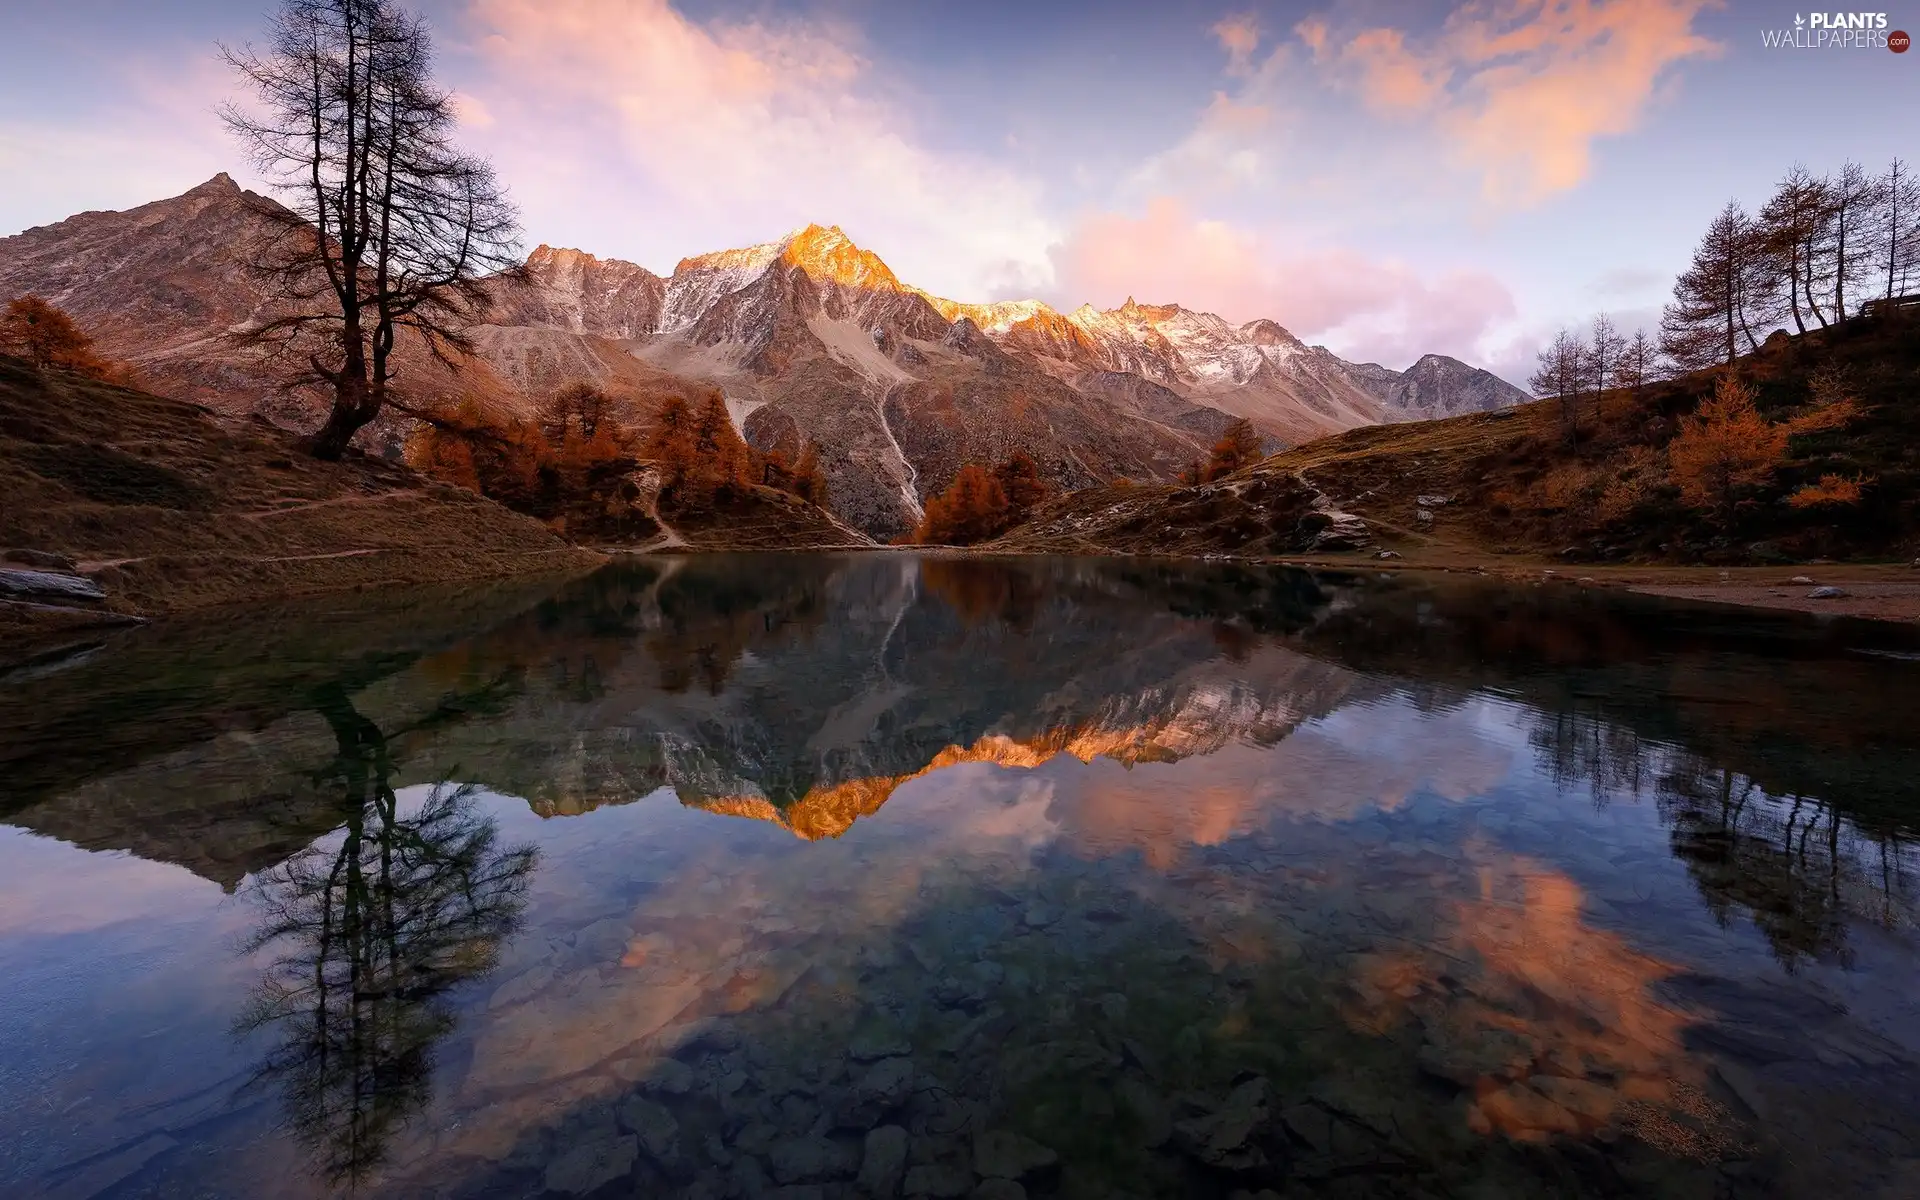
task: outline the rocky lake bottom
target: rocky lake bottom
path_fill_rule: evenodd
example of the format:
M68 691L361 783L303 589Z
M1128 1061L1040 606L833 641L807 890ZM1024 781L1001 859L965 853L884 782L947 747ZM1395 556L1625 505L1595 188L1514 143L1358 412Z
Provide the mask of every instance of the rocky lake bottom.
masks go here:
M873 555L639 560L575 583L353 600L142 630L0 680L0 979L0 1195L78 1197L1052 1197L1920 1196L1920 738L1920 646L1906 629L1458 579L1079 560L963 561Z

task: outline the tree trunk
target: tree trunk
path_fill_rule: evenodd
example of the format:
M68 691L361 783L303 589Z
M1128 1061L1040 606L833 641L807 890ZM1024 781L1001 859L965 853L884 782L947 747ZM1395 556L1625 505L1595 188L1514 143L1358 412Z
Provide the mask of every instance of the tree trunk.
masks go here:
M1800 300L1800 275L1798 242L1790 252L1790 308L1798 333L1802 335L1806 334L1806 327L1801 315Z
M356 433L378 415L380 405L366 381L352 379L344 374L336 382L333 403L326 423L312 438L309 449L313 457L328 461L339 461Z

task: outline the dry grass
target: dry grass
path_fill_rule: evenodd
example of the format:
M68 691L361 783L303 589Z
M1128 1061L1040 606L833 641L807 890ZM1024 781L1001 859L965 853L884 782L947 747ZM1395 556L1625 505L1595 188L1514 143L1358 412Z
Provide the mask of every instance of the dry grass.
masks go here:
M581 569L596 564L598 556L569 546L539 524L467 492L427 480L402 464L358 456L326 464L302 455L282 433L262 426L222 426L198 406L60 373L38 373L16 359L0 358L0 545L69 554L108 591L113 612L151 614L337 589Z

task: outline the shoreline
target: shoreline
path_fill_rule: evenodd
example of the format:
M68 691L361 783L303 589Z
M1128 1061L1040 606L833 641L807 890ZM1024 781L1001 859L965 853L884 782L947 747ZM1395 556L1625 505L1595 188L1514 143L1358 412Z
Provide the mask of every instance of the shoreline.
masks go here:
M595 547L603 553L681 557L710 553L875 553L987 560L1051 557L1142 558L1195 563L1220 562L1285 566L1317 570L1407 571L1472 575L1518 583L1547 582L1625 591L1672 599L1907 624L1920 624L1920 565L1885 563L1842 563L1726 567L1644 564L1569 564L1544 558L1486 554L1452 546L1393 551L1395 559L1378 560L1379 549L1327 555L1263 556L1041 552L970 546L872 544L844 546L706 549L689 547L654 549ZM1844 596L1816 599L1807 594L1824 585L1840 588ZM1812 582L1794 584L1796 576Z

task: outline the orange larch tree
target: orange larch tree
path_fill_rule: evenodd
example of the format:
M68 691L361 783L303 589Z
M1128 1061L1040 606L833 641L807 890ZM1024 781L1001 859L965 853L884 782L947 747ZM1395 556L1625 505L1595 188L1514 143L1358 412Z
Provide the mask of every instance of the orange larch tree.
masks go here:
M1766 484L1786 456L1790 428L1771 422L1755 408L1755 391L1727 370L1718 379L1713 397L1702 402L1694 416L1686 419L1667 450L1672 474L1686 503L1724 513L1732 511L1741 490Z
M1202 482L1218 479L1259 461L1264 457L1262 440L1249 421L1243 418L1233 422L1213 446L1201 477Z
M28 294L10 301L0 316L0 347L25 358L39 369L55 368L68 370L98 378L110 375L111 366L94 352L92 342L66 312L37 295Z

